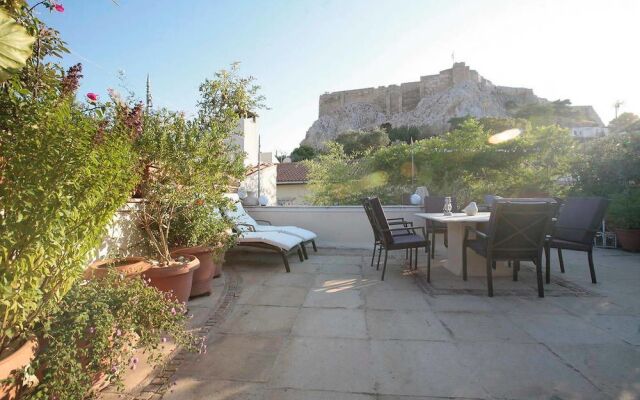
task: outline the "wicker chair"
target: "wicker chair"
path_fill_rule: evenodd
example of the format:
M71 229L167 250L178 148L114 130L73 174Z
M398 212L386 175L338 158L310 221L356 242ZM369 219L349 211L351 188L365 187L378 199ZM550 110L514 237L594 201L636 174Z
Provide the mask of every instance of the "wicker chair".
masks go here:
M557 248L561 272L565 273L562 253L562 249L587 252L589 267L592 283L597 283L592 253L594 237L608 207L608 200L600 197L587 197L583 198L571 197L566 199L560 208L551 238L545 243L546 265L546 282L550 284L550 248Z
M375 257L376 249L378 249L378 258L377 269L379 269L382 248L381 245L382 242L377 230L375 228L375 218L372 210L368 205L368 198L363 198L361 201L362 204L372 229L374 237L374 245L370 264L372 268ZM414 222L408 221L403 218L391 218L387 220L390 226L399 225L412 227ZM409 249L407 249L405 255L405 259L409 258ZM393 232L397 234L402 232Z
M426 220L426 234L431 236L431 258L435 258L435 239L437 233L442 233L444 236L444 243L445 247L448 247L447 225L440 222L430 220ZM424 208L426 213L438 213L443 211L445 201L445 197L435 196L429 196L424 198ZM458 208L455 196L451 198L452 212L456 212Z
M492 213L486 234L470 226L466 227L463 243L463 280L467 275L467 248L471 249L480 255L486 258L486 267L488 294L489 298L493 296L493 288L492 271L495 267L497 261L514 261L513 270L514 280L516 280L520 261L533 261L536 266L539 297L544 297L544 291L542 273L542 253L545 241L551 229L552 220L558 207L555 201L543 199L536 201L532 199L521 201L517 199L499 199L494 201ZM469 239L469 232L475 232L476 239Z
M372 228L377 232L374 236L380 238L380 249L384 249L385 253L384 262L381 279L384 280L386 269L389 250L410 250L411 258L416 257L412 262L414 269L417 269L417 264L418 260L417 256L419 248L425 248L428 254L429 242L426 238L424 228L421 227L405 226L397 228L391 228L389 222L384 213L381 203L377 197L371 197L362 202L368 214L372 215ZM427 281L430 281L430 273L431 259L427 256L428 261L427 272ZM418 228L422 233L422 235L417 234Z

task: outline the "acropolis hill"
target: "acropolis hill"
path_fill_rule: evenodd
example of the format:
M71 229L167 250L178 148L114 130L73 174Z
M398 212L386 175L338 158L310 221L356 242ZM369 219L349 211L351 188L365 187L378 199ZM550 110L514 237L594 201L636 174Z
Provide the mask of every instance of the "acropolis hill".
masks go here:
M324 143L349 130L358 130L375 128L385 123L389 123L393 126L428 126L432 131L443 132L448 130L450 118L468 116L479 117L508 117L513 115L513 111L525 105L549 102L536 96L532 89L501 86L495 85L463 62L453 63L453 68L441 71L436 75L421 76L419 81L403 83L399 85L394 85L334 92L321 95L319 101L319 117L308 130L302 144L318 147L322 147ZM596 126L602 126L602 122L591 106L584 107L572 107L581 117L582 122ZM567 121L567 126L571 125L573 121Z

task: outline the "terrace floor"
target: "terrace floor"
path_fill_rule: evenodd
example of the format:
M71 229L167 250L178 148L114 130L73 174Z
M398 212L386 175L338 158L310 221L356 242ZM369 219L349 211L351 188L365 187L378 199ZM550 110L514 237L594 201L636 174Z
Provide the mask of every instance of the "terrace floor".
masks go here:
M226 279L236 285L236 294L227 300L228 314L218 320L208 334L208 353L185 358L172 378L174 382L164 396L165 400L190 399L281 399L340 400L464 398L483 399L640 399L640 254L598 249L594 255L600 284L590 284L585 253L564 252L568 273L560 275L555 254L552 260L552 285L546 285L547 298L538 299L532 265L524 264L519 283L505 277L494 279L495 298L487 298L484 278L472 278L466 283L434 262L431 285L424 280L425 254L419 256L420 273L412 274L405 269L403 252L396 252L390 261L385 282L379 281L379 272L369 266L370 251L321 248L303 263L292 260L292 273L286 274L278 256L267 253L235 252L227 254ZM445 256L444 248L437 249L436 256Z

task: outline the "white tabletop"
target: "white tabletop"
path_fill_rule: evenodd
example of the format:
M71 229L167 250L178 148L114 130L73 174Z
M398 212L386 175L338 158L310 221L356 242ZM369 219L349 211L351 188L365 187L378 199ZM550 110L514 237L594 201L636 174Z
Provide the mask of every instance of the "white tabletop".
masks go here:
M469 216L465 213L454 213L450 216L446 216L441 212L439 213L416 213L415 216L426 219L444 223L452 223L475 222L488 222L490 219L490 212L479 212L473 216Z

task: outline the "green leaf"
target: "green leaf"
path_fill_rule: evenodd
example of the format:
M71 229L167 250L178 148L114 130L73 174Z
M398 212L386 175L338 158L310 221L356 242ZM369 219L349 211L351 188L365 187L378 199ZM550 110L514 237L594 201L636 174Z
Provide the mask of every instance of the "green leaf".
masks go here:
M18 71L25 66L27 59L31 56L32 48L35 38L27 33L26 29L9 16L4 11L0 10L0 82L10 78L12 74Z

